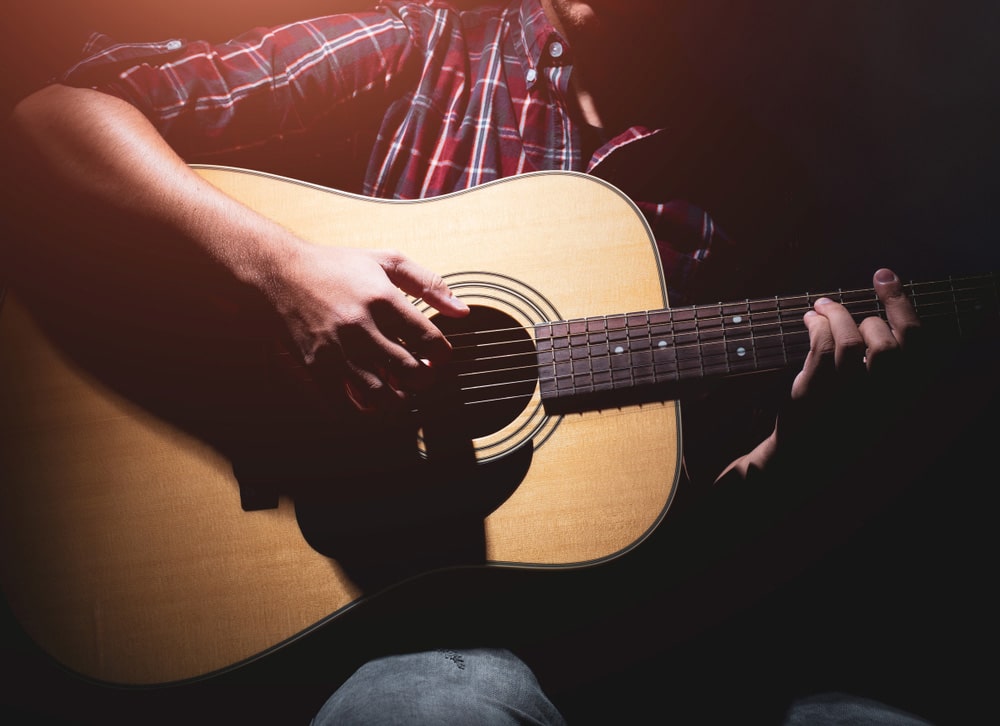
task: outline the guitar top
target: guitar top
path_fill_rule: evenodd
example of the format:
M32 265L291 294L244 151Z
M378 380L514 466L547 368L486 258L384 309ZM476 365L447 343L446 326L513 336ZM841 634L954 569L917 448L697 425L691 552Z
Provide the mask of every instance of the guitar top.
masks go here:
M87 324L52 328L16 295L7 295L0 318L0 583L24 629L60 663L89 678L117 684L163 684L204 679L270 654L399 582L430 571L454 567L577 568L609 562L639 545L665 517L680 477L681 435L677 392L684 382L798 365L809 348L802 316L819 294L670 309L654 240L637 209L620 191L590 176L559 172L528 174L440 198L409 202L372 200L261 173L223 167L195 167L208 182L317 245L398 249L439 273L473 311L467 319L436 321L453 344L454 358L431 393L417 397L412 414L390 425L320 406L275 372L267 353L203 339L175 340L150 328L100 330L100 315ZM922 318L965 334L1000 323L996 275L907 286ZM872 290L826 292L859 317L882 313Z
M198 375L168 356L136 350L115 351L116 367L86 350L88 337L66 343L37 320L15 293L8 296L0 316L0 581L17 618L36 641L65 666L91 679L122 684L161 684L202 678L260 657L345 612L375 592L432 568L473 565L541 568L590 566L619 556L641 542L665 515L679 475L679 408L669 401L554 414L543 406L532 352L536 325L624 310L664 309L668 303L653 239L637 210L620 192L588 176L558 173L530 175L427 201L379 202L265 174L206 166L197 171L209 182L316 244L399 249L438 272L472 308L471 329L447 331L456 340L474 341L456 376L469 391L494 390L485 402L459 393L462 416L421 416L384 431L355 420L321 421L292 407L261 407L241 447L239 420L210 394L184 399L185 386ZM204 434L211 421L223 434L218 440ZM132 395L143 382L151 386L150 396Z

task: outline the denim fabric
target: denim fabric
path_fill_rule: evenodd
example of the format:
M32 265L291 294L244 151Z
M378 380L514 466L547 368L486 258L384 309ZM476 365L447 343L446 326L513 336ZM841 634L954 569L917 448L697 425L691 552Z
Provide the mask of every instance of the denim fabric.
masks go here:
M913 715L872 700L840 693L827 693L796 701L787 712L783 726L931 726L930 722Z
M531 669L510 651L499 649L429 651L383 657L363 665L330 697L313 720L312 726L565 726L565 719L545 694ZM781 726L932 726L926 720L876 701L841 693L825 693L794 702L785 714Z
M425 726L455 724L466 726L497 726L518 725L561 726L565 724L563 717L546 696L531 669L512 653L501 649L473 649L469 650L441 650L389 656L374 660L359 668L327 701L313 720L313 726L379 725L384 726Z

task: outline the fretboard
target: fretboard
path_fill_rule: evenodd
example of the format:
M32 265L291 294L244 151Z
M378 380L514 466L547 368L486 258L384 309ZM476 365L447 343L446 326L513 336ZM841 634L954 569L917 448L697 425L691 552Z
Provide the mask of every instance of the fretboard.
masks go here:
M858 322L871 315L886 317L873 288L767 298L593 317L539 324L535 330L541 396L547 408L558 410L578 410L592 407L594 399L626 403L679 397L680 384L726 376L748 374L801 365L809 350L809 336L802 317L821 296L842 303ZM926 283L909 283L905 287L923 324L944 336L964 338L995 331L1000 325L1000 295L996 273L980 276L956 278Z

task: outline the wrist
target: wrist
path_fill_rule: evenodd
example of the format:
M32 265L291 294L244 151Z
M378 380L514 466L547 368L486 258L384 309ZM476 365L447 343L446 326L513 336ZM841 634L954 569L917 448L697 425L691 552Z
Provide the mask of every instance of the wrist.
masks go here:
M736 478L744 481L765 472L773 460L777 446L776 431L772 431L770 435L749 452L731 462L720 474L715 481L716 485L724 479Z

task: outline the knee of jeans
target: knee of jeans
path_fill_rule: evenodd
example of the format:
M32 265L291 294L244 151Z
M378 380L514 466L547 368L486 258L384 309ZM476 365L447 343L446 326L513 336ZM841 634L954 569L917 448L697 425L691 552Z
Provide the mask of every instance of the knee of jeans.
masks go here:
M365 724L446 724L451 723L495 725L536 724L562 725L562 717L543 691L531 669L510 651L499 649L466 649L429 651L389 656L372 661L359 668L327 701L313 721L314 726Z
M788 709L783 722L783 726L835 726L848 723L867 724L878 724L882 726L931 726L929 722L920 717L884 703L866 698L838 692L817 694L797 701Z

